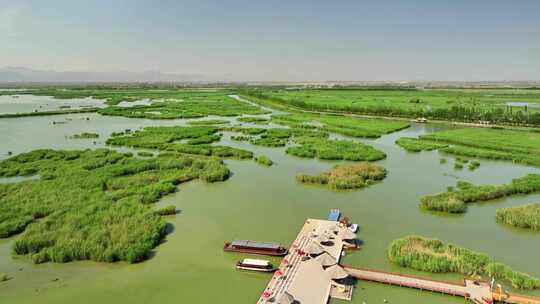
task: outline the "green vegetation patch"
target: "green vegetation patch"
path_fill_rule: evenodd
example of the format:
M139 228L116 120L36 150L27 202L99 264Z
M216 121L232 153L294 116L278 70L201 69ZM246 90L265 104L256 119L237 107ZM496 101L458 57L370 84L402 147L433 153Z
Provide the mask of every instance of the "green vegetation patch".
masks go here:
M228 120L212 119L208 119L206 120L200 120L190 121L186 122L190 125L194 125L196 126L203 125L213 125L228 124L229 122Z
M395 143L406 150L412 152L429 151L447 147L449 144L439 143L435 142L416 138L403 137L398 139Z
M349 136L358 137L377 138L383 135L404 129L410 126L407 122L384 119L377 119L353 117L338 115L296 114L286 114L282 115L272 115L272 122L285 125L296 128L318 129L324 131L337 133Z
M443 131L421 136L422 139L444 143L451 144L451 146L441 149L442 152L468 157L474 157L499 160L509 160L515 162L533 165L540 166L540 132L486 128L467 128L447 131Z
M165 92L163 98L155 101L148 105L137 105L130 107L111 106L99 110L98 112L103 115L108 115L121 116L133 118L166 119L189 118L195 118L204 117L209 115L224 116L236 116L244 114L265 114L269 112L259 107L243 102L237 100L222 93L196 92L191 91L186 93L180 92L172 98L165 98Z
M309 130L297 128L272 128L270 129L266 129L265 132L261 134L259 138L253 138L250 142L255 145L265 146L270 147L280 147L284 146L290 142L290 140L296 141L302 138L318 138L323 139L328 137L328 133L313 130Z
M422 209L436 211L455 213L464 213L466 210L466 203L470 203L491 200L508 196L523 194L528 194L540 191L540 175L536 174L528 174L530 175L515 179L509 184L499 185L495 186L491 185L485 185L477 186L464 182L457 182L457 189L450 188L448 192L425 196L421 198L421 202L420 206Z
M529 229L537 231L540 231L540 204L529 204L528 205L505 208L497 210L496 217L497 222L507 224L516 227Z
M217 134L218 128L208 126L186 127L175 126L171 127L148 127L142 130L125 133L119 133L107 140L107 144L111 145L150 149L156 149L162 151L166 151L191 154L229 158L248 159L253 157L252 152L226 146L210 145L211 142L219 141L221 137Z
M395 142L402 147L410 151L415 151L439 149L439 151L459 156L491 159L498 160L505 160L537 166L540 166L540 132L489 128L464 128L437 132L430 134L421 136L418 139L405 137L399 139ZM473 165L471 169L476 169L478 166Z
M344 140L333 140L318 138L299 137L294 140L300 146L290 147L286 149L286 153L294 156L306 158L316 158L328 160L340 160L363 161L374 161L386 158L385 153L370 146L359 142Z
M514 288L525 289L533 289L540 288L540 279L535 278L525 273L515 271L503 264L495 262L487 255L469 250L452 244L446 244L439 240L415 236L409 236L392 241L388 249L388 256L389 260L402 267L411 268L417 270L438 273L445 273L452 272L467 275L480 275L489 276L510 283Z
M165 223L150 206L164 196L175 191L178 184L197 178L209 182L226 180L230 172L220 159L180 156L139 159L107 149L81 151L37 150L15 156L0 162L0 177L37 175L41 178L16 183L0 184L0 238L21 234L14 242L13 249L16 254L29 255L35 263L51 262L67 262L75 260L88 260L112 262L117 261L139 262L145 259L153 248L159 244L165 233Z
M99 138L99 134L95 133L92 133L84 132L79 134L75 134L73 135L68 137L68 138L73 139L92 139Z
M263 155L259 156L258 155L255 159L255 161L259 164L266 166L268 166L268 167L273 165L273 161L268 157Z
M387 173L386 169L379 165L368 163L370 162L361 162L363 163L355 164L337 165L331 170L315 176L302 174L296 176L296 180L302 183L326 185L330 188L335 190L356 189L362 188L367 186L386 177Z
M162 216L171 215L173 215L177 213L176 206L172 205L167 205L169 206L166 206L156 210L155 213Z
M262 117L256 117L250 116L248 117L240 117L236 120L239 122L247 123L260 124L268 124L270 121L270 119Z

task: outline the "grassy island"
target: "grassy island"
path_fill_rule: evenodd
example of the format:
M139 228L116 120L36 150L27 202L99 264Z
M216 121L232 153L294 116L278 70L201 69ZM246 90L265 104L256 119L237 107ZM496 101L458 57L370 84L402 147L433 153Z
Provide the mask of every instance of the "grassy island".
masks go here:
M252 152L227 146L209 145L214 142L219 141L221 137L217 133L219 129L211 126L181 127L149 127L135 132L119 133L107 140L107 144L117 146L125 146L137 148L154 149L162 151L176 152L180 153L221 157L226 158L249 159L253 157Z
M383 179L386 177L387 171L381 166L367 162L355 164L337 165L331 170L315 176L302 174L296 177L297 181L307 184L315 184L326 185L330 188L336 190L353 189L357 189L365 187L375 182Z
M426 140L422 140L415 138L403 137L398 139L395 143L403 148L408 151L411 152L429 151L447 147L449 145Z
M410 127L409 123L401 121L390 120L370 118L351 117L339 115L295 114L285 114L281 115L273 115L271 121L275 123L289 126L294 128L315 129L327 132L332 132L348 136L370 138L377 138L383 135L401 130Z
M258 163L264 166L268 166L269 167L273 165L273 162L269 157L262 155L257 157L256 156L255 161Z
M209 182L222 181L228 179L229 171L220 159L201 157L187 157L183 155L165 156L149 159L139 159L107 149L77 151L51 150L37 150L15 156L0 162L0 177L39 175L39 179L0 185L0 237L5 238L13 235L20 234L13 243L14 254L29 255L35 263L51 262L67 262L75 260L88 260L112 262L117 261L139 262L145 259L154 247L159 244L165 233L165 222L149 205L166 195L175 191L178 184L194 179L199 179Z
M529 229L537 231L540 231L540 204L538 203L536 204L528 204L528 205L505 208L497 210L496 216L497 222L507 224L516 227Z
M418 236L409 236L392 241L388 249L388 258L393 262L400 266L422 271L438 273L444 273L453 272L468 275L480 275L489 276L510 283L514 288L525 289L533 289L540 288L540 279L534 278L527 274L513 270L509 267L503 264L495 262L488 256L484 254L475 252L452 244L446 244L439 240L426 238Z
M294 141L300 146L290 147L286 149L286 153L295 156L305 158L315 158L327 160L339 160L362 161L374 161L383 159L387 156L385 153L370 146L359 142L344 140L334 140L315 138L299 138Z
M529 174L527 176L515 179L509 184L499 185L495 186L491 185L482 185L478 186L463 182L458 182L457 189L451 189L447 192L422 197L420 207L427 210L438 211L453 213L464 213L467 208L466 203L470 203L491 200L508 196L523 194L528 194L540 191L540 175L536 174Z

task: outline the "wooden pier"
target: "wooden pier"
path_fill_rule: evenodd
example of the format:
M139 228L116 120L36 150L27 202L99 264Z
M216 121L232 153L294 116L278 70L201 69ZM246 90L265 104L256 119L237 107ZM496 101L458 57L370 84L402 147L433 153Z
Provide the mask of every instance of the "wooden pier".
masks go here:
M345 278L351 278L411 288L462 297L476 304L488 304L496 302L515 304L540 304L540 298L531 297L507 293L500 288L493 290L489 283L471 279L465 279L461 282L449 282L422 277L351 266L341 266L339 262L344 248L351 245L350 240L356 238L355 234L344 225L335 221L311 219L307 219L289 251L258 300L257 304L288 304L292 303L313 304L327 304L330 297L345 300L351 300L354 285L343 282Z
M353 285L341 285L334 280L342 269L341 275L348 275L338 264L343 248L347 245L345 239L351 238L354 234L347 228L335 221L308 219L290 248L289 253L284 259L258 300L257 304L284 303L292 303L296 301L306 304L326 304L330 297L347 300L352 299ZM319 250L319 255L325 258L310 257L310 251Z
M478 304L483 304L492 303L495 301L503 303L516 304L540 304L540 299L532 297L525 296L507 293L500 291L492 291L490 283L468 279L464 279L461 283L436 280L417 276L394 273L371 269L348 266L343 266L346 271L352 276L360 280L376 282L398 286L413 288L455 296L459 296Z

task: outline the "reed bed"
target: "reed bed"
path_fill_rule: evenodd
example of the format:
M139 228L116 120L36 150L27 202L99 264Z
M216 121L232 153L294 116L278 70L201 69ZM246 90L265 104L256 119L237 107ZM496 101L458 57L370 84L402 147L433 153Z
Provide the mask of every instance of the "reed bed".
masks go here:
M516 271L508 266L496 262L491 258L485 254L477 252L435 239L426 238L419 236L407 236L393 241L388 248L388 257L390 261L400 266L422 271L437 273L447 273L451 272L458 273L465 275L480 275L493 277L511 284L514 288L525 289L535 289L540 288L540 279L535 278L525 273Z
M49 150L37 150L15 156L0 162L0 177L28 175L39 175L39 179L0 185L0 238L20 234L13 243L13 253L20 255L28 255L35 263L52 262L67 262L75 260L89 260L109 262L119 261L138 262L147 258L149 253L159 244L165 234L165 221L151 208L151 204L168 194L174 192L179 184L194 179L200 179L210 183L228 179L229 171L220 159L179 155L161 156L157 158L141 159L106 149L77 151Z
M492 200L508 196L528 194L534 193L540 191L540 175L536 174L528 174L530 175L515 179L509 184L499 185L495 186L491 185L482 185L478 186L458 181L457 190L451 189L448 192L425 196L421 198L420 208L427 210L454 213L463 213L467 211L466 203L471 203Z
M385 153L370 146L359 142L344 140L334 140L315 138L308 138L302 137L294 140L299 146L286 148L286 153L294 156L306 158L316 158L328 160L339 160L362 161L374 161L386 158Z
M148 127L139 131L124 133L118 133L107 140L106 144L117 146L125 146L137 148L154 149L162 151L176 152L180 153L228 158L245 159L251 159L253 156L252 152L227 146L213 145L209 144L220 140L221 136L216 132L220 129L210 126L182 127L176 126L174 127Z
M540 204L539 203L535 204L530 204L521 206L517 206L508 208L504 208L497 210L496 214L496 218L497 222L509 225L516 227L528 229L538 231L540 231Z
M431 141L417 139L417 138L402 137L395 141L396 144L408 151L411 152L430 151L438 149L447 147L449 144L443 144Z
M315 176L311 175L301 174L296 176L296 181L307 184L313 184L326 185L330 188L335 190L358 189L365 187L377 181L384 179L388 173L382 166L366 162L355 164L336 165L332 170Z

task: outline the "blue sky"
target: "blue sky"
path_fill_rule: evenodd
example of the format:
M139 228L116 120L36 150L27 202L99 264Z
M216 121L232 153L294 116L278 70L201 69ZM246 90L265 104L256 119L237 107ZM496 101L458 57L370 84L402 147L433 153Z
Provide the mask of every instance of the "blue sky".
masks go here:
M0 1L0 66L21 66L39 69L66 71L158 71L172 73L201 74L216 78L243 80L513 80L540 79L540 0L507 1L442 0L392 1L291 1L204 1L114 1L24 1Z

